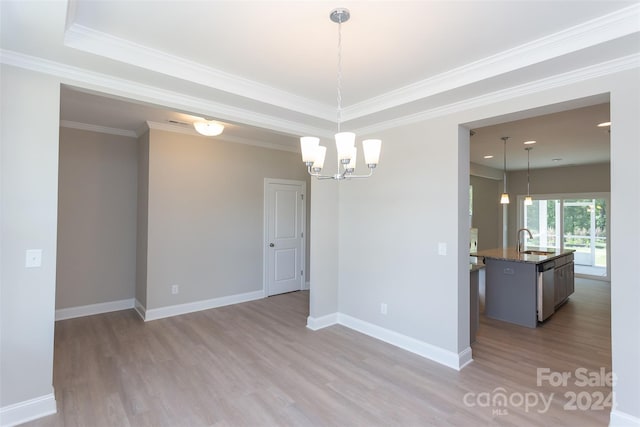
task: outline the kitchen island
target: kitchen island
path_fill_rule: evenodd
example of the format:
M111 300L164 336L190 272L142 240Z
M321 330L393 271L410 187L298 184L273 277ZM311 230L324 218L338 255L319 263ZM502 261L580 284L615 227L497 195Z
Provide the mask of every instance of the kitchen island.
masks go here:
M492 318L533 328L553 314L568 298L574 292L574 275L573 250L560 251L554 248L527 248L521 252L513 248L496 248L477 252L471 255L483 258L486 267L485 316Z

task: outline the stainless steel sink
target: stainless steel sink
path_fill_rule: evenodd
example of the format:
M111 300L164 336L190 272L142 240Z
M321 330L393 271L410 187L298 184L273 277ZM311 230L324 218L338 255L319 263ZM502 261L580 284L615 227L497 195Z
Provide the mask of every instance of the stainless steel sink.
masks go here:
M554 252L535 250L526 250L521 252L522 254L537 255L549 255L554 253Z

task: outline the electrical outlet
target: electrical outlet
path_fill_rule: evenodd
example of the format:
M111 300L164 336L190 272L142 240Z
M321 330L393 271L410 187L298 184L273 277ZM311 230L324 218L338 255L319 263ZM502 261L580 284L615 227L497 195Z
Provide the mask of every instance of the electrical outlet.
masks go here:
M25 263L25 267L28 268L41 267L42 261L42 249L27 249L26 252Z
M380 313L384 315L387 315L387 304L385 303L381 303L380 308Z
M447 254L447 244L443 242L439 242L438 245L438 255L442 256L446 256Z
M174 295L179 293L179 285L175 284L171 286L171 294L173 294Z

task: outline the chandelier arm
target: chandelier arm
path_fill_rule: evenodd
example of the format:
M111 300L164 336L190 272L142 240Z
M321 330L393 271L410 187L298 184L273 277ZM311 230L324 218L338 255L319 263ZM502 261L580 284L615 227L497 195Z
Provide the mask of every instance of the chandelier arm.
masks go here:
M371 177L373 174L373 168L370 168L369 174L365 175L354 175L352 174L346 175L346 178L348 179L355 178L353 179L366 178Z
M331 179L336 179L335 176L336 175L323 175L318 172L313 172L311 166L308 166L308 172L310 176L315 177L320 180Z

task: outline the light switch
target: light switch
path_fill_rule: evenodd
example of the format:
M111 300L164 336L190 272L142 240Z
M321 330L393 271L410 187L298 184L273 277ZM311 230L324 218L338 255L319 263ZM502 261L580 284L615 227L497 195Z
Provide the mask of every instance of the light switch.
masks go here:
M447 244L443 242L439 242L438 245L438 255L445 256L447 255Z
M41 267L42 261L42 249L30 249L26 250L26 254L25 267L30 268Z

